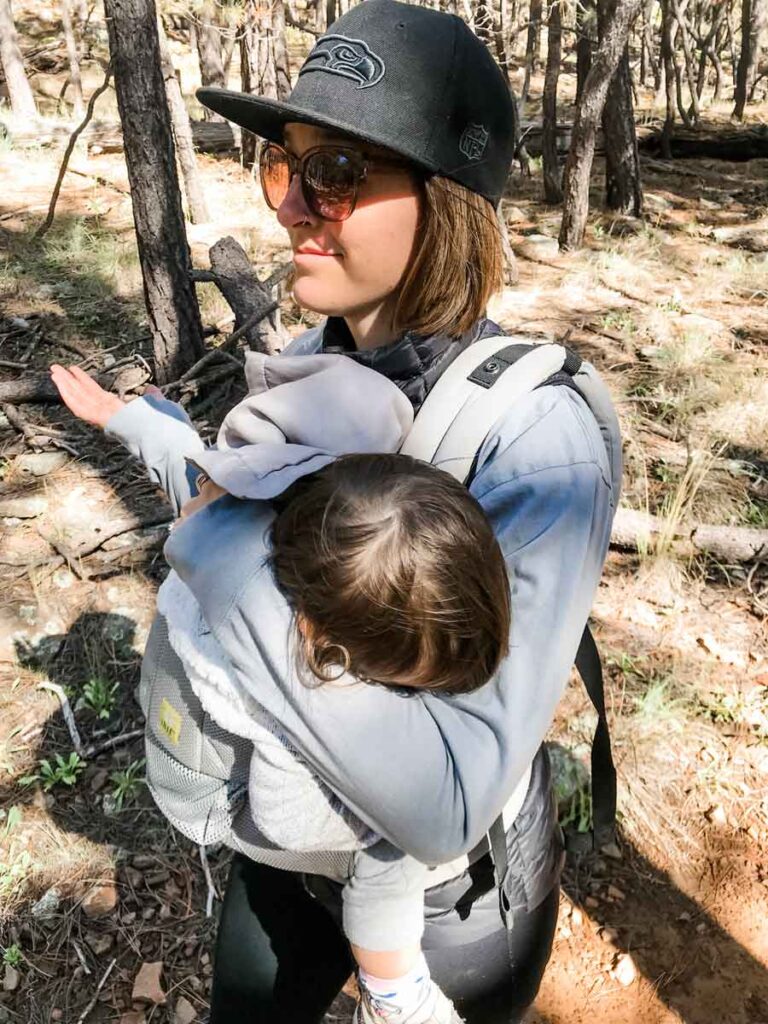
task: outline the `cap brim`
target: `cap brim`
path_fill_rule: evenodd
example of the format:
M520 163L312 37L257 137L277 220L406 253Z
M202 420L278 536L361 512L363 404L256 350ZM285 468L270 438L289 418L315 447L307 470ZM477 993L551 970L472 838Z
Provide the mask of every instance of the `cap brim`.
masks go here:
M426 163L421 155L410 154L404 147L395 147L390 140L385 141L339 119L312 113L297 105L245 93L204 86L196 91L196 97L201 103L235 124L265 139L279 143L283 142L283 130L286 123L293 122L304 123L331 130L395 151L427 170L435 172L437 168Z

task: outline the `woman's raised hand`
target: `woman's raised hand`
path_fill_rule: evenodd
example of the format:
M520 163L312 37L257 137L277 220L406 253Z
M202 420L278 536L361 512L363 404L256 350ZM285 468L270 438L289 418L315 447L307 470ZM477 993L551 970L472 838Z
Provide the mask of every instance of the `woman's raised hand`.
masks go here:
M91 424L103 429L109 419L126 404L117 396L105 390L91 377L77 366L64 367L54 363L50 368L51 377L64 403L75 416Z

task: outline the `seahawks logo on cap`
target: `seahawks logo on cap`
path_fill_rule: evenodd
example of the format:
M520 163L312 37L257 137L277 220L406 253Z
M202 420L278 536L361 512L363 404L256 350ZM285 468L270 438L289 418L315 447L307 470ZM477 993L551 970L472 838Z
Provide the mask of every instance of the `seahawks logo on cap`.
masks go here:
M378 84L385 75L385 65L382 59L372 51L363 40L332 34L321 38L311 52L300 70L299 74L315 71L323 71L356 81L358 89L368 88Z
M472 161L480 160L484 154L490 135L489 131L482 125L476 124L470 124L464 131L459 141L459 148L462 154Z

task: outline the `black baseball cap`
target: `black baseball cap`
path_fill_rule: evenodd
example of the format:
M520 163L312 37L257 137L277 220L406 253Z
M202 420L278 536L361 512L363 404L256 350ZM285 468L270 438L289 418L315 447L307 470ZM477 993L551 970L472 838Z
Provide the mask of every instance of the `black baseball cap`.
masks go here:
M207 87L196 90L199 101L229 120L266 139L280 143L286 122L301 122L335 130L390 149L428 171L443 175L482 195L495 206L502 195L513 156L514 109L509 87L488 49L458 16L391 0L364 0L334 22L315 44L300 71L296 85L285 102L234 91Z

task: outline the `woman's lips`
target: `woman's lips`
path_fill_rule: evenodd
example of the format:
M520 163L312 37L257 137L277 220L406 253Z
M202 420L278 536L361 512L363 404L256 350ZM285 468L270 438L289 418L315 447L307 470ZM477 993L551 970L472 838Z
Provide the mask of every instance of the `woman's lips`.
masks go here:
M293 252L293 256L294 260L298 259L313 258L328 258L330 257L341 258L339 254L332 252L323 252L318 250L308 249L300 249Z

